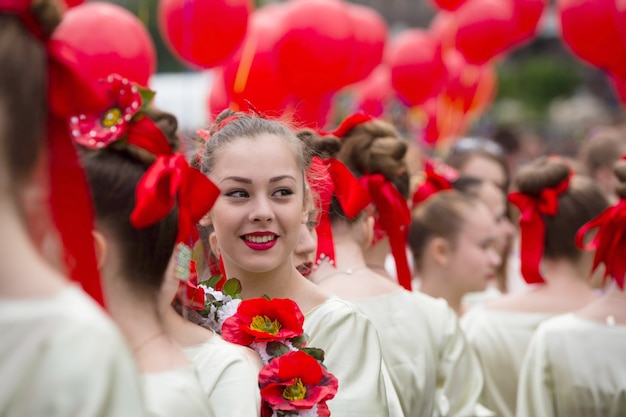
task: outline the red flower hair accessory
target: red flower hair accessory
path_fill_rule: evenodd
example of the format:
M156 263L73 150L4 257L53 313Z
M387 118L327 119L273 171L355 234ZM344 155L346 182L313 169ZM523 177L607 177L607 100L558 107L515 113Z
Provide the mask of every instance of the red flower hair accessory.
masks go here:
M256 298L242 301L236 313L225 321L222 328L222 335L225 340L241 345L248 346L254 343L260 343L276 341L283 339L297 338L303 334L303 328L304 316L295 302L289 299L274 299Z
M112 74L105 79L99 80L107 94L107 104L96 112L84 113L70 118L70 128L75 141L80 145L92 150L102 149L124 139L129 144L147 151L155 156L171 154L171 147L164 135L152 120L144 115L141 111L154 98L154 92L137 86L126 79L116 74Z
M553 216L557 214L558 208L558 197L568 189L570 180L570 175L555 187L543 189L538 196L534 196L518 192L509 193L508 200L518 208L521 214L519 222L521 235L520 249L521 255L521 269L522 275L526 282L530 284L541 283L545 282L539 271L539 266L544 250L545 226L543 216Z
M626 199L620 199L618 203L602 212L601 214L581 227L576 234L576 244L579 248L589 250L595 250L592 271L596 269L602 262L606 268L604 275L604 280L608 275L614 280L623 291L624 287L624 277L626 273L626 234ZM584 243L584 238L589 231L598 227L596 235L590 243L586 245Z
M399 284L408 290L411 290L411 274L406 253L406 243L408 235L408 230L411 220L411 213L405 198L401 195L397 188L381 174L368 174L358 179L362 183L369 192L377 211L376 228L379 236L388 236L391 248L391 251L395 261L398 280Z
M310 410L316 408L315 415L319 417L327 417L331 415L326 402L334 397L338 388L338 380L330 373L313 357L302 351L292 351L274 359L262 368L259 375L259 382L262 400L270 407L263 407L261 415L265 417L271 417L275 411L279 415L295 414L301 410Z
M457 171L452 168L426 158L424 160L424 178L422 183L418 185L413 194L412 199L412 203L413 207L426 200L427 198L440 191L452 189L452 181L458 177Z
M331 134L339 138L343 138L345 136L355 127L363 123L370 122L373 118L372 116L362 113L356 113L346 118L338 127L335 131L331 132Z
M368 192L344 164L335 158L321 159L314 156L310 169L310 184L319 196L321 204L321 214L319 223L316 229L318 237L317 260L328 259L333 266L335 258L330 217L329 213L333 194L337 196L340 205L347 217L351 220L372 202Z
M47 56L48 115L47 120L47 145L50 186L50 205L53 221L59 231L64 251L64 261L71 279L80 283L84 290L99 303L104 306L103 297L91 231L93 230L93 209L86 178L72 142L67 123L69 117L80 112L100 108L105 99L92 80L90 74L84 73L80 64L79 53L63 41L50 40L30 11L32 0L0 0L0 13L14 13L35 38L43 43Z
M220 190L205 176L197 170L189 166L184 156L179 154L159 156L142 177L139 182L136 189L136 204L131 216L131 224L138 229L152 225L165 217L177 204L178 210L177 254L175 274L177 278L187 282L190 271L192 248L198 236L196 225L205 214L209 211L220 194Z

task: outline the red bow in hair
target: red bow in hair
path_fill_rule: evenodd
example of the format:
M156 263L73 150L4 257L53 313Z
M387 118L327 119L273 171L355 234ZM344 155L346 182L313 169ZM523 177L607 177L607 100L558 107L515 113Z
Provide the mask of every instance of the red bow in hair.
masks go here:
M558 197L568 189L570 179L569 176L554 188L549 188L543 189L538 197L518 192L510 193L507 199L513 204L519 208L521 216L519 221L521 234L521 269L522 275L526 282L530 284L541 283L545 282L539 271L539 266L544 251L545 223L542 216L555 216L558 210Z
M605 264L606 269L603 277L611 276L623 291L624 287L624 276L626 273L626 248L626 200L621 199L617 204L607 209L594 219L588 222L579 229L576 235L576 244L579 248L589 250L595 250L592 271L596 269L601 263ZM587 233L594 228L599 228L593 240L587 245L584 244L584 238Z
M47 145L50 188L50 206L53 221L60 234L64 251L64 259L70 279L80 283L84 290L100 304L104 306L104 302L91 231L93 230L93 209L86 178L72 142L67 122L71 115L100 108L104 102L104 96L93 83L89 74L83 73L78 52L62 41L48 39L36 20L30 12L31 0L0 0L0 12L15 13L34 37L42 42L47 53L48 91Z
M451 179L439 173L434 162L428 159L424 159L424 171L425 179L416 189L412 197L412 204L415 206L422 202L432 195L444 190L452 189ZM455 177L457 173L453 171Z
M335 131L331 132L331 134L339 138L342 138L348 134L354 127L366 122L370 121L373 119L371 116L361 113L356 113L346 118L339 126Z
M332 194L336 195L341 207L348 218L353 219L372 201L368 193L346 166L335 158L321 159L315 156L312 162L311 171L316 172L328 173L327 177L311 181L311 186L318 194L321 201L321 214L319 223L316 229L318 236L317 258L319 262L327 257L334 266L335 258L332 231L329 212L332 200Z
M408 290L411 290L411 274L406 253L406 245L408 230L411 220L411 215L407 202L394 185L381 174L367 174L359 179L369 192L376 207L378 215L376 221L376 228L388 236L390 243L391 251L395 261L398 280L399 284Z
M191 259L192 245L197 239L197 230L195 226L204 215L209 211L220 194L220 190L206 177L198 171L190 167L183 155L176 154L167 156L159 156L142 177L137 186L136 193L136 203L130 219L132 224L135 228L143 228L153 224L166 217L177 203L178 206L177 261L175 273L176 277L184 281L188 279Z

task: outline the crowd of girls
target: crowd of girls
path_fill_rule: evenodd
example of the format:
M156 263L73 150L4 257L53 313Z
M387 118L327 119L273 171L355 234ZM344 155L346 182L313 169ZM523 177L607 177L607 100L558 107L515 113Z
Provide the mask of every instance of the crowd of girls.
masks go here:
M457 141L445 159L435 161L415 155L392 124L363 114L352 115L331 132L308 130L252 112L223 111L208 129L199 129L198 149L184 149L175 116L151 106L151 92L115 74L97 81L82 73L69 48L51 47L48 39L61 18L55 0L7 0L0 3L0 222L0 331L0 415L5 416L378 416L624 416L626 411L625 302L626 159L619 159L625 138L621 130L605 130L610 140L593 140L581 155L588 173L579 173L572 160L555 156L540 157L511 172L499 144L487 139L467 138ZM280 381L267 384L267 365L288 362L231 342L232 334L208 324L207 309L223 321L253 300L289 302L301 314L303 334L280 347L264 338L265 353L297 349L314 363L304 370L278 366ZM273 336L282 331L281 315L266 311L238 330ZM216 312L207 307L208 300L232 306ZM523 291L512 290L515 280L525 282ZM278 410L270 397L291 407ZM222 280L204 280L219 272Z

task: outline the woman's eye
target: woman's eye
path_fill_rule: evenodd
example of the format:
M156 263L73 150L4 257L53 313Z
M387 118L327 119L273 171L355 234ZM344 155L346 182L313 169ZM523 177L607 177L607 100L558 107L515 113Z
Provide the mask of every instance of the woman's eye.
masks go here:
M273 195L281 197L285 196L289 196L294 194L293 190L292 190L288 188L283 188L276 190L273 194Z
M248 193L246 191L242 190L233 190L226 193L224 194L227 196L235 198L244 198L248 197Z

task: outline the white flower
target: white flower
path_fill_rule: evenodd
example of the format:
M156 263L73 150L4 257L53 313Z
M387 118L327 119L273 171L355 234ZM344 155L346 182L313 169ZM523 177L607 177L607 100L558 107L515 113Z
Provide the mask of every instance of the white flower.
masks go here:
M222 307L218 308L217 315L218 322L221 329L221 326L227 318L235 314L241 301L240 299L234 299L229 302L225 303Z
M297 414L300 417L317 417L318 415L317 405L314 405L311 409L305 410L299 410Z
M252 343L250 346L260 357L263 363L264 364L268 364L269 362L272 358L267 352L267 342L255 342L257 343Z

